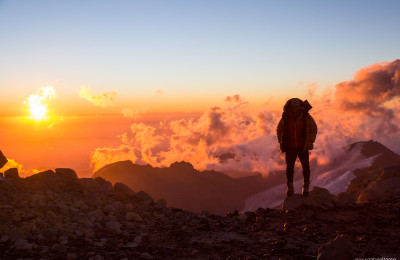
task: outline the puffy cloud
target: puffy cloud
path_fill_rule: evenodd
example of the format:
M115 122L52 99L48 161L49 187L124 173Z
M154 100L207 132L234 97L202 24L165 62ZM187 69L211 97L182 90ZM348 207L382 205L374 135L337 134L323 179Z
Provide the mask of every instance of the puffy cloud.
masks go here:
M104 147L102 148L98 148L92 153L91 160L91 165L94 171L98 170L102 167L109 164L120 161L129 160L130 160L136 163L140 163L137 159L134 148L128 145L124 144L121 145L121 146L113 148Z
M225 101L232 102L230 101L239 102L241 101L241 99L240 95L236 95L238 94L231 96L227 96L225 99Z
M136 119L140 113L140 111L139 110L135 110L131 108L125 108L121 110L122 115L127 118L129 118Z
M336 85L336 91L335 95L336 101L341 109L349 111L358 112L377 119L376 124L380 125L380 129L376 129L385 133L397 132L399 129L395 122L396 118L395 113L396 113L395 109L388 107L387 103L400 96L400 60L398 59L391 62L384 62L371 65L359 70L355 75L353 80L343 82Z
M79 96L87 100L96 106L99 106L104 108L112 106L114 106L114 99L117 93L113 91L106 92L101 94L93 94L89 93L91 92L89 87L81 87L80 91L79 92Z

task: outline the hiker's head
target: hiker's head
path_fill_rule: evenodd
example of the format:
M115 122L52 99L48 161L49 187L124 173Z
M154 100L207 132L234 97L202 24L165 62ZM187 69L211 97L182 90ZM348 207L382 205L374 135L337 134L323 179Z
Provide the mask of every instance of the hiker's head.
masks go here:
M292 111L295 112L299 112L297 111L301 110L302 106L301 105L302 101L298 99L292 99L291 103L291 107L290 105Z
M291 112L296 114L304 110L303 103L304 102L300 99L296 98L292 98L287 101L284 107L284 112Z

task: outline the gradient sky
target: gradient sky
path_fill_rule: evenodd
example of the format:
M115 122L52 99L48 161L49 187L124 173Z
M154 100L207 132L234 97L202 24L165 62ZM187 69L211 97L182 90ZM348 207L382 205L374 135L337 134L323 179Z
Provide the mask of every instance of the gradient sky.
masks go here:
M272 103L278 103L287 96L304 96L306 85L316 82L320 89L352 78L352 74L362 67L382 61L391 61L400 57L400 15L400 1L236 1L164 1L110 1L62 1L28 0L4 1L0 2L0 107L2 115L25 113L23 101L40 87L50 84L57 90L57 101L52 106L60 114L117 113L124 107L136 107L149 111L199 111L222 102L227 95L238 94L254 104L260 104L272 97ZM117 92L114 108L98 108L78 96L81 86L89 87L96 94L112 91Z

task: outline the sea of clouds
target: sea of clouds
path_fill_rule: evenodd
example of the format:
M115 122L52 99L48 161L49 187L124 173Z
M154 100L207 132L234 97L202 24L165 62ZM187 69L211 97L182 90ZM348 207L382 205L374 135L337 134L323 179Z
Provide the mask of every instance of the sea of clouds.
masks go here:
M198 170L213 169L238 177L253 172L267 174L271 171L284 169L284 156L279 150L276 135L276 127L281 117L282 111L272 110L267 103L257 109L252 109L249 104L238 95L226 97L224 105L219 107L211 107L198 118L185 118L178 120L160 122L158 126L136 122L131 125L130 130L119 135L119 146L95 148L91 156L93 172L108 164L123 160L129 160L138 164L149 164L153 166L166 167L176 161L188 161ZM309 84L306 96L313 108L310 112L318 125L318 134L311 154L312 168L327 165L343 152L343 147L357 141L376 140L400 154L399 128L400 124L400 59L395 61L378 63L363 68L357 72L352 80L339 83L333 87L324 89L317 94L317 84Z

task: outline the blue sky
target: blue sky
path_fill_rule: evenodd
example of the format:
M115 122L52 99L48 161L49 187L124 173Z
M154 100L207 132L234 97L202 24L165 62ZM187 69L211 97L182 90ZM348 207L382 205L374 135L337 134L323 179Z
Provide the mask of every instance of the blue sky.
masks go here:
M305 92L298 82L308 83L315 82L322 88L350 79L357 70L373 63L393 60L399 58L400 47L400 1L181 1L54 1L2 0L0 4L0 103L22 100L38 88L48 83L52 84L63 98L72 101L79 98L78 93L81 86L90 86L94 92L117 91L120 102L149 103L161 102L156 90L161 90L164 104L190 101L207 104L222 99L228 95L240 94L250 101L260 102L271 97L277 100L293 95L300 95Z

